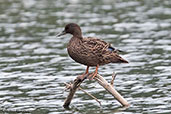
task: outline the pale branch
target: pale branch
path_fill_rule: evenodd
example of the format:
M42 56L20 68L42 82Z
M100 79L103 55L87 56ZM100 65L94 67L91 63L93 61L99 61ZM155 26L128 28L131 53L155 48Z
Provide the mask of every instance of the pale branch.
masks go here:
M97 74L95 78L96 81L102 86L111 94L117 99L115 100L117 100L124 106L129 106L130 104L126 101L128 100L126 100L115 90L113 86L106 81L101 75Z

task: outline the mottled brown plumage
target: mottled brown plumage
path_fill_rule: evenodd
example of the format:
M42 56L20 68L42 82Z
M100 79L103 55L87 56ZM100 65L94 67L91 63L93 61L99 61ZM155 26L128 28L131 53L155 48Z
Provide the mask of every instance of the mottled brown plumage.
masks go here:
M72 23L65 25L65 29L61 34L57 35L60 36L69 33L73 35L73 36L70 40L67 47L68 53L71 58L77 62L83 64L87 66L86 75L88 72L89 65L90 66L96 66L96 70L95 73L91 74L93 75L92 78L97 74L98 66L100 65L104 65L110 63L127 63L129 62L125 60L117 54L118 50L117 50L114 48L108 43L99 39L92 37L84 38L82 37L82 33L80 28L77 24L73 23Z

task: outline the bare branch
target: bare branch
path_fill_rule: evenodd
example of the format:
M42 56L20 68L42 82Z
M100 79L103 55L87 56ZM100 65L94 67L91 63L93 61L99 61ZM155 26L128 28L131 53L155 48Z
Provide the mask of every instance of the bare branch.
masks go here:
M104 88L111 94L124 106L128 107L130 105L118 92L114 89L113 85L116 75L117 74L113 74L112 79L110 84L100 75L98 73L94 79ZM101 103L102 102L98 101L98 99L85 91L81 88L80 87L81 84L85 79L86 78L82 79L81 78L79 75L74 81L72 84L66 84L68 89L70 89L69 95L67 97L65 101L63 106L65 107L63 108L69 108L69 106L74 95L77 89L78 88L82 90L84 92L90 96L94 99L101 105ZM86 77L90 74L88 74L84 77Z
M111 94L112 94L116 99L117 100L124 106L129 106L130 105L116 90L112 87L114 86L110 86L112 85L108 83L101 75L97 74L95 78L96 81L102 86Z

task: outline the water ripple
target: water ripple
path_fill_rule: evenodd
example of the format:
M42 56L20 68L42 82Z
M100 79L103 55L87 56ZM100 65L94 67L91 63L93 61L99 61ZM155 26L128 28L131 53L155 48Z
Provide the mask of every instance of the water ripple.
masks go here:
M39 1L31 0L25 0L21 1L17 0L10 1L0 1L0 75L0 113L62 113L110 113L108 114L117 113L131 114L138 113L170 113L171 89L170 65L171 61L171 44L170 39L171 35L170 31L171 23L171 10L170 6L171 2L168 0L163 1L161 0L150 1L144 0L140 1L136 0L132 1L130 0L126 1L118 0L117 1L107 0L98 1L86 0L81 1L77 0L53 0L49 1L43 0ZM117 48L126 51L121 56L129 61L129 64L108 64L99 68L99 73L110 82L113 71L117 73L115 84L116 89L131 103L131 107L127 109L123 108L118 108L119 103L99 85L96 82L87 80L82 84L82 88L94 95L102 102L102 108L99 108L98 103L82 92L78 90L71 105L71 110L65 110L62 106L68 92L64 92L65 84L75 79L75 77L81 74L85 71L86 67L75 62L68 56L66 47L71 35L68 35L57 38L56 34L60 32L64 29L64 25L71 22L75 22L81 25L84 37L91 36L100 38L110 43ZM93 72L95 69L91 67L90 72Z

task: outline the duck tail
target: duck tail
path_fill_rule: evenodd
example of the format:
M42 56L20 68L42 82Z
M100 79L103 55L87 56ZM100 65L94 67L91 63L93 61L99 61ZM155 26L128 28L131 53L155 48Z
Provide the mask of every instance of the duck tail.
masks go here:
M130 63L128 61L122 58L121 63Z
M115 53L113 58L112 63L130 63L128 61L122 58L122 57Z

